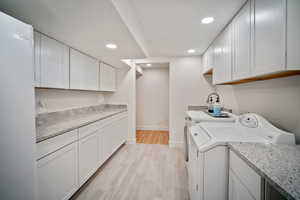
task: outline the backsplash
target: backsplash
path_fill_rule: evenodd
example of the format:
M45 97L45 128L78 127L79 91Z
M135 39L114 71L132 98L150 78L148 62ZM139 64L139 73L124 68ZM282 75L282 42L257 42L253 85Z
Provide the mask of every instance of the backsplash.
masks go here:
M82 91L69 90L49 89L35 89L36 110L36 114L37 114L60 111L67 110L67 109L80 108L86 106L91 106L95 105L104 104L105 102L105 96L104 92Z
M300 76L292 76L294 77L289 77L270 80L260 81L249 83L230 86L217 86L217 90L221 97L221 102L223 99L224 107L233 108L235 113L239 113L252 112L257 113L263 116L277 127L293 133L296 135L296 141L299 145L300 143Z

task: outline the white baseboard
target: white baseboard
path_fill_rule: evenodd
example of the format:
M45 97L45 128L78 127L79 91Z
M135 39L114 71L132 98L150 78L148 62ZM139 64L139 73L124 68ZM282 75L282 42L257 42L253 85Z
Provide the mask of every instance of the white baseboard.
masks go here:
M136 144L136 139L127 139L126 144Z
M169 141L169 147L172 148L184 148L184 143L180 141Z
M165 131L169 131L169 128L165 126L137 126L137 128L135 129L140 130L154 130L161 131L159 130Z

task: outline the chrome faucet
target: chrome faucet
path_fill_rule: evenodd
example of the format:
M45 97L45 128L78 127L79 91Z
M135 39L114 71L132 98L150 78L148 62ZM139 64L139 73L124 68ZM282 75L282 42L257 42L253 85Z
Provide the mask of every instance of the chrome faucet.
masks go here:
M217 92L213 92L209 94L207 98L207 101L205 101L209 104L212 103L211 99L213 96L217 96L215 97L220 100L220 96Z

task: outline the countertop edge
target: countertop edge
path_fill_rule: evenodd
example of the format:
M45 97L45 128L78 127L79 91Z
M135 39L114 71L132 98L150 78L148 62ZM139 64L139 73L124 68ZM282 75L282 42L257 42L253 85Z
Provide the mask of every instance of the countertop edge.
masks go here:
M257 173L262 177L271 185L286 198L289 200L297 200L292 196L284 189L277 183L274 181L266 174L262 171L254 164L250 161L237 150L236 150L234 146L233 146L229 143L228 142L228 147L235 153L244 161L246 162L249 167L250 167Z
M90 120L85 122L69 128L67 129L62 130L57 132L44 137L37 137L36 140L36 144L37 144L44 141L55 137L63 134L73 130L77 129L81 127L86 126L92 123L108 118L121 113L129 111L126 109L123 110L120 110L115 112L99 118L97 119Z

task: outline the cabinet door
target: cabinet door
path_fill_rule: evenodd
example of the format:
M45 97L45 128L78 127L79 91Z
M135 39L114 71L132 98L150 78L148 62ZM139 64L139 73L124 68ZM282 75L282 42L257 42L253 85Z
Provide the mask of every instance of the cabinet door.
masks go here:
M38 199L47 200L60 200L69 199L72 195L78 188L78 148L77 143L73 143L37 161L37 167L38 185L37 183L38 191Z
M224 63L223 56L222 39L222 37L224 36L220 35L215 42L214 49L214 57L215 59L213 71L213 84L218 84L222 82L223 71Z
M103 129L100 129L97 134L98 134L98 166L101 166L104 162L105 161L104 158L104 154L103 147L104 143L103 136L104 134Z
M232 43L233 37L233 28L232 24L229 24L227 28L224 31L223 46L223 50L224 64L223 71L222 82L227 83L225 82L230 82L232 79L232 65L233 47Z
M84 138L80 140L79 141L79 182L80 186L85 183L92 174L97 170L98 166L98 135L96 131L95 133Z
M300 68L300 58L299 54L300 50L300 39L299 41L300 29L300 1L298 0L288 0L287 3L287 69L295 70L295 69L299 70Z
M112 128L112 124L108 124L107 126L103 127L103 137L102 135L103 141L103 160L106 160L111 156L112 152L112 133L111 135L112 131L111 132Z
M229 171L229 200L255 200L255 198L249 193L247 189L238 178L230 169Z
M251 1L248 1L245 5L241 10L233 21L234 29L234 53L233 76L233 80L239 80L251 76L251 54L250 56L251 50Z
M41 34L35 31L34 34L34 73L35 83L35 87L41 87Z
M228 199L226 198L228 194L227 192L228 188L228 148L223 146L218 146L204 153L204 159L205 161L202 168L204 168L203 172L203 176L204 192L203 198L206 200L207 199L220 200L224 200Z
M213 67L213 58L214 60L213 53L213 46L212 46L208 48L207 63L207 71L212 69Z
M89 90L98 90L99 88L99 64L97 60L79 52L71 48L70 53L70 88L72 89Z
M116 69L104 63L101 63L100 66L100 90L103 91L115 91L116 89Z
M123 119L122 117L121 124L121 128L119 129L119 133L121 137L121 143L122 145L125 141L126 142L128 134L128 117L124 117Z
M125 135L127 135L128 125L127 127L128 119L127 117L122 117L124 118L119 119L114 122L115 123L114 128L114 138L113 138L115 145L114 143L114 148L115 150L121 146L125 141Z
M40 87L55 88L65 88L65 89L69 88L69 48L61 43L53 39L47 37L41 34L41 39L40 43L41 47L40 52Z
M213 81L214 84L219 84L228 82L232 80L231 76L232 66L232 34L233 34L231 25L229 25L221 34L217 40L214 52L215 60L214 64Z
M254 33L254 38L255 42L254 47L255 48L254 53L255 53L254 60L255 58L254 67L254 75L259 75L266 74L286 69L285 68L285 16L286 0L255 0L255 14L254 18L255 22Z
M208 60L208 50L205 50L207 51L203 54L202 59L202 66L203 68L202 73L206 73L208 69L208 64L207 66Z

